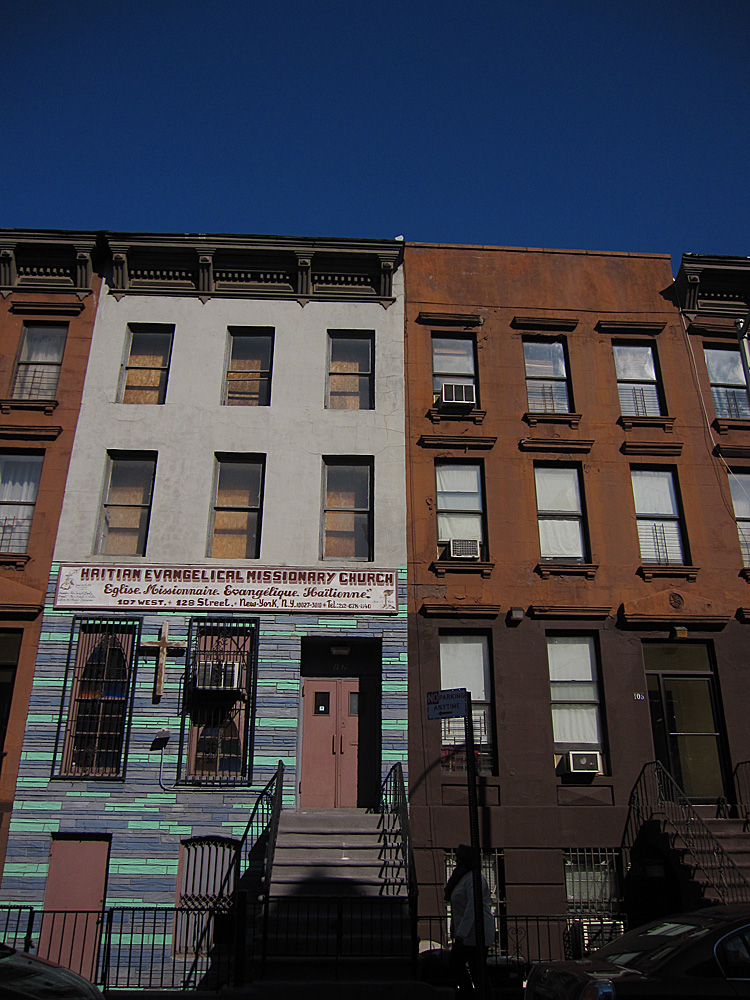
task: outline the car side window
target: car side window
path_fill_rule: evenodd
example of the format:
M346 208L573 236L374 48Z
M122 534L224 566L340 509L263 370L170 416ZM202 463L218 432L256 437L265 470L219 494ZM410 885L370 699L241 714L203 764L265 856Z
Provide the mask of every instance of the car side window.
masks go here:
M727 979L750 979L750 927L745 927L739 931L735 932L721 940L716 947L716 957Z

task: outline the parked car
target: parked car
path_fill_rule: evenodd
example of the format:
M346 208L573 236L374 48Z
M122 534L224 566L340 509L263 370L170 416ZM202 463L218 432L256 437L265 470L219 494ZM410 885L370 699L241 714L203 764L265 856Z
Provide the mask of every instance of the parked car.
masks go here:
M525 1000L618 1000L625 997L679 997L685 1000L720 997L750 997L750 904L717 906L656 920L622 935L583 959L537 963L530 972L525 992Z
M90 1000L103 1000L104 994L95 986L79 975L54 963L0 944L0 1000L17 1000L22 997L28 1000Z

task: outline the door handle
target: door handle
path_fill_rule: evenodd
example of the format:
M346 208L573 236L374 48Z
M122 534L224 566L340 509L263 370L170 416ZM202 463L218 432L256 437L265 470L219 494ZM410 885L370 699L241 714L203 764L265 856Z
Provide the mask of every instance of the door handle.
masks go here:
M336 755L335 744L335 735L336 734L332 735L332 755Z
M343 745L343 735L341 735L340 738L340 753L342 756L344 752Z

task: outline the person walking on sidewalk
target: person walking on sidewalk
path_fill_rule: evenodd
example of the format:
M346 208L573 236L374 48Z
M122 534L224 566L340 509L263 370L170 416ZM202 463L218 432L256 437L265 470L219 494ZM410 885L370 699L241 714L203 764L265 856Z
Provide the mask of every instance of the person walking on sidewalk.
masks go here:
M472 856L471 846L461 844L456 850L456 867L445 888L445 898L451 907L451 935L453 942L451 953L451 965L457 982L459 995L466 996L474 994L481 979L480 964L486 963L489 944L493 942L495 933L494 917L492 913L490 891L486 878L481 875L483 916L485 947L482 954L476 944L473 887Z

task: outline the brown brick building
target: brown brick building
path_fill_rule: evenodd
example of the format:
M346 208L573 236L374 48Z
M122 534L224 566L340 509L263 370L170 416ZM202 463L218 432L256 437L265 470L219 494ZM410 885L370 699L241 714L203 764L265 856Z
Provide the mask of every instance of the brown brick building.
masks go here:
M691 903L690 890L673 855L662 849L658 823L650 840L643 835L650 813L628 813L634 785L647 801L659 774L707 818L743 799L743 763L750 758L750 731L747 725L750 588L750 409L733 320L746 316L750 299L747 259L686 257L676 282L667 256L411 244L406 247L406 319L409 631L410 804L423 916L440 913L447 855L469 837L463 723L426 720L426 693L463 686L472 692L479 781L481 841L501 909L510 914L629 913L631 920ZM623 874L622 852L636 843Z
M100 284L92 263L97 236L84 232L2 230L0 240L0 754L0 875L2 870L46 594L58 522L80 402Z

